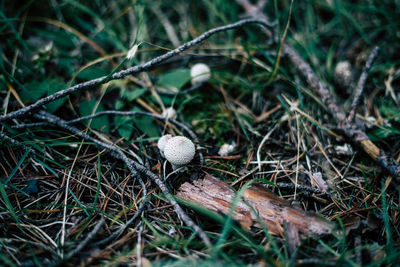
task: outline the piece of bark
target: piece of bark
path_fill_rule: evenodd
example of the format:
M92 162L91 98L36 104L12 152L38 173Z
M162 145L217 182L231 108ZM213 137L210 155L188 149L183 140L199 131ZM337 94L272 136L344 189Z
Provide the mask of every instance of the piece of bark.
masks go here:
M322 235L333 233L335 229L335 224L315 214L291 206L287 201L276 196L261 186L254 185L244 191L242 198L237 203L233 215L233 219L240 223L243 228L248 231L253 227L262 228L254 210L267 228L270 234L284 236L283 223L288 223L292 224L302 233L307 236L310 235L314 237L318 237ZM193 183L185 182L178 190L177 196L181 198L195 203L216 212L220 212L224 214L228 214L231 208L231 204L235 197L236 192L226 183L212 176L208 175L203 179L194 181Z
M287 241L290 255L294 255L296 250L300 245L301 243L299 234L299 230L297 226L292 223L287 223L286 226L285 237Z

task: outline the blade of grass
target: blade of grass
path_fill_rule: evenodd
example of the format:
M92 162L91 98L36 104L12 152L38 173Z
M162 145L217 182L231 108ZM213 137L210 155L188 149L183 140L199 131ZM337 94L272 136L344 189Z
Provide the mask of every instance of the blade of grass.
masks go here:
M98 153L97 168L97 184L95 197L93 203L93 208L95 208L96 207L99 195L100 188L101 184L101 164L100 153Z
M225 221L224 224L222 232L215 246L217 250L226 240L228 235L232 228L233 222L233 214L235 210L237 205L246 189L250 187L250 186L254 181L255 180L251 180L244 185L242 187L236 194L234 199L232 203L231 204L231 208Z
M273 71L272 72L267 82L267 84L270 84L277 74L279 68L280 60L281 58L283 45L284 45L287 34L290 25L293 3L295 1L291 0L287 22L285 27L284 32L281 39L280 40L277 56Z
M235 235L244 241L240 243L241 246L248 247L257 251L260 255L264 255L269 262L273 262L272 258L268 255L264 253L264 247L256 242L252 237L239 226L232 223L231 226L233 231ZM207 209L202 206L175 196L175 198L179 204L181 204L200 213L213 220L221 224L225 224L227 218L211 210ZM215 255L214 251L209 253L211 253Z
M51 172L55 177L59 178L58 174L50 167L45 163L37 158L38 157L33 157L35 161L36 161L41 164L44 168Z
M393 250L394 246L391 230L390 227L390 220L388 212L388 207L386 197L386 191L385 180L383 179L381 180L382 192L382 203L383 217L386 235L386 250L389 255Z
M4 185L4 184L0 182L0 193L3 199L8 210L11 214L13 218L16 222L19 228L21 229L19 220L17 215L16 214L12 204L11 203L5 190Z
M90 216L90 214L87 209L80 201L72 191L69 187L68 189L70 193L74 199L78 204L81 209L85 212L88 217Z
M0 254L0 260L2 263L3 264L6 266L14 267L14 266L16 267L17 265L12 262L9 257L5 256L2 254Z

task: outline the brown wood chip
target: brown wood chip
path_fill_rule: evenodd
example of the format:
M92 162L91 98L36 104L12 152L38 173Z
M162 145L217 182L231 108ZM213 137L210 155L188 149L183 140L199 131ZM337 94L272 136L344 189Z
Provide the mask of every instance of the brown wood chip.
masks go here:
M278 235L284 237L284 223L291 224L306 236L310 235L314 237L332 233L335 228L335 224L313 213L304 211L297 207L293 207L285 200L276 196L259 185L253 185L245 191L240 201L236 205L233 217L245 230L249 231L251 227L262 228L255 214L250 206L257 212L260 218L271 234ZM204 179L194 181L193 183L185 182L178 190L177 196L186 200L196 203L213 211L228 214L236 192L226 183L212 176L208 175Z

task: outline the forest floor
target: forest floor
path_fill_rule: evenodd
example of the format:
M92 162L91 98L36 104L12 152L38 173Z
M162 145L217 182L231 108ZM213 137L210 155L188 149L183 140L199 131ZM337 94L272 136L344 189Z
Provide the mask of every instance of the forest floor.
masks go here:
M123 266L127 265L148 266L234 266L239 265L282 266L318 265L323 266L396 266L400 257L400 49L400 2L387 0L355 1L336 0L278 1L183 1L155 1L143 0L100 1L52 0L48 1L0 1L0 129L0 262L8 266ZM157 141L164 134L188 136L196 145L196 154L191 163L175 172L157 148ZM261 202L261 208L271 204L283 209L266 215L254 210L246 199L251 186L262 188L273 201ZM305 230L310 225L294 226L298 222L290 214L299 212L308 218L324 218L335 230L316 235ZM194 184L202 188L199 196L214 189L223 190L213 212L202 198L196 203L186 200L196 198L198 193L191 193L182 200L183 190ZM209 80L194 85L190 69L197 63L207 64L212 72ZM248 227L235 217L234 207L241 205L249 209L255 224ZM172 106L177 116L166 118L165 111ZM273 223L262 222L268 215L275 218ZM206 181L213 183L209 188L201 184Z

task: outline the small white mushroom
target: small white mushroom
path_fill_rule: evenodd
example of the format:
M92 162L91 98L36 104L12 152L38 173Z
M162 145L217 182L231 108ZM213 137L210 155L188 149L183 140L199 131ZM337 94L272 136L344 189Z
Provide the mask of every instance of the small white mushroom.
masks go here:
M195 153L195 146L191 140L183 136L176 136L169 139L165 145L164 149L164 153L165 157L171 164L174 170L189 163L194 157Z
M353 75L352 70L351 63L348 61L340 61L336 66L334 71L335 77L335 79L345 87L349 86L352 80Z
M167 108L162 112L162 116L168 119L175 119L177 118L177 114L174 108L173 107L169 107Z
M226 156L233 152L234 148L235 148L235 144L230 144L224 143L226 144L223 144L220 148L218 152L219 155L224 157L225 156Z
M372 116L368 116L366 119L366 127L368 128L372 128L377 125L378 125L378 123L376 119L374 119L376 118Z
M193 85L208 81L209 80L211 76L211 71L207 64L201 63L197 63L191 67L190 73L191 77L191 82Z
M158 149L159 147L160 153L164 158L164 149L166 144L168 140L172 138L173 137L169 134L163 136L158 140L157 145Z

